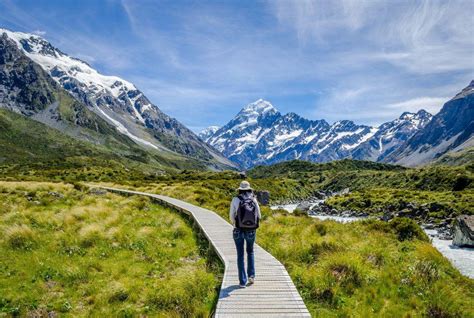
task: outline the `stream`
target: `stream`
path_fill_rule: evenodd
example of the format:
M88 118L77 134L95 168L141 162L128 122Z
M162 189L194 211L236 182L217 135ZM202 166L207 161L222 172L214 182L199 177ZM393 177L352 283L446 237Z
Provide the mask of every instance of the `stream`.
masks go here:
M452 240L442 240L438 238L438 234L436 230L424 229L424 230L431 239L432 245L442 254L464 275L473 279L474 279L474 248L463 248L452 245ZM338 216L316 215L311 215L311 217L323 220L332 220L343 223L348 223L364 219L363 217L346 217ZM295 210L298 204L289 204L285 205L277 205L269 207L273 210L283 209L291 213Z

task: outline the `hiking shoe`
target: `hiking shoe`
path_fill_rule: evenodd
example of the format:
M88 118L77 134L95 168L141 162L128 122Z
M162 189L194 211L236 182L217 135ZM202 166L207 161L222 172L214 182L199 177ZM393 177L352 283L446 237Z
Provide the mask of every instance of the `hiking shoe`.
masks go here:
M253 278L255 277L249 277L248 281L248 285L250 285L254 284L255 279Z

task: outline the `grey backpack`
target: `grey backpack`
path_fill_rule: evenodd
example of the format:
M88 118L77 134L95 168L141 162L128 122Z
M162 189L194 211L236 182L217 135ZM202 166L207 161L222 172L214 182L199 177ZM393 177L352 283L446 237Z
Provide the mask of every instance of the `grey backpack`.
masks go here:
M252 230L257 229L259 225L258 222L258 217L256 204L252 197L245 197L239 194L238 198L240 200L236 218L236 227L240 229L247 230Z

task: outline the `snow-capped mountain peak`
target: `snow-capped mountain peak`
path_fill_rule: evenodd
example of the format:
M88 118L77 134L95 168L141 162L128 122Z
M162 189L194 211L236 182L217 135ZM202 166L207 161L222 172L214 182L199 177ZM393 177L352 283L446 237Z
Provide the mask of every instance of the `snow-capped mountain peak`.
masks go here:
M321 162L345 158L377 160L419 130L431 119L431 115L423 110L416 113L405 113L399 118L378 127L359 125L349 120L340 120L330 125L324 120L308 120L294 113L288 113L282 116L270 102L261 99L246 106L228 123L205 140L222 152L229 158L239 163L246 168L261 164L270 164L285 160L300 159Z
M69 56L51 45L48 41L37 35L19 32L14 32L4 29L0 29L0 34L6 33L8 37L15 41L19 48L23 49L26 55L41 66L48 72L55 75L53 77L57 82L61 84L61 78L65 76L69 76L73 77L81 83L93 91L97 92L104 90L110 93L115 97L119 97L123 93L137 89L133 84L119 77L103 75L99 73L84 61Z
M259 115L264 114L268 112L277 112L277 111L270 102L267 101L262 99L258 99L258 100L245 106L241 111L241 113L252 114L257 114Z
M207 141L213 134L221 128L218 126L210 126L202 130L198 133L198 135L202 140L207 142Z
M417 112L418 113L405 112L399 117L398 121L400 122L409 123L415 127L418 128L422 127L426 125L426 123L430 121L432 117L432 115L423 109L422 109Z
M152 148L159 151L172 151L189 156L207 160L213 164L217 161L226 165L233 166L229 161L202 141L191 131L176 120L165 114L131 83L117 76L103 75L82 60L69 56L56 48L43 38L37 35L0 29L0 39L15 45L21 54L40 66L56 83L78 101L104 120L115 127L117 131L147 148Z

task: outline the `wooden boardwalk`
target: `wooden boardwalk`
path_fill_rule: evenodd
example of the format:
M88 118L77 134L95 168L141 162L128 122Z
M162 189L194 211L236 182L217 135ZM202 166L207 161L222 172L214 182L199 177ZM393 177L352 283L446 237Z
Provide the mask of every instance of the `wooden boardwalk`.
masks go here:
M162 205L168 206L193 217L196 222L225 266L225 270L215 314L215 317L311 317L303 301L285 268L276 258L256 244L254 249L255 255L255 265L256 275L254 284L246 288L239 288L236 251L232 234L233 226L214 212L171 197L141 192L105 187L99 187L117 193L148 196Z

